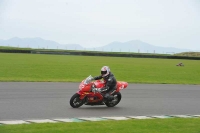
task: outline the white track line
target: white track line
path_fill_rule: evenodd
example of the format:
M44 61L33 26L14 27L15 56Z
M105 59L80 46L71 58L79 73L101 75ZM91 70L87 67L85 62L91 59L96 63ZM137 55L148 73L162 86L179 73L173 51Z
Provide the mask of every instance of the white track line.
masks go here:
M48 123L65 122L79 122L92 121L115 120L120 120L137 119L153 119L158 118L162 119L171 118L199 118L200 116L200 115L154 115L150 116L129 116L125 117L127 116L107 117L88 117L72 118L67 118L51 119L40 119L36 120L38 119L28 120L14 120L10 121L12 120L6 121L0 121L0 125L2 126L3 125L18 124L22 124L39 123Z
M54 121L49 119L42 119L38 120L26 120L27 122L34 123L56 123L58 121Z

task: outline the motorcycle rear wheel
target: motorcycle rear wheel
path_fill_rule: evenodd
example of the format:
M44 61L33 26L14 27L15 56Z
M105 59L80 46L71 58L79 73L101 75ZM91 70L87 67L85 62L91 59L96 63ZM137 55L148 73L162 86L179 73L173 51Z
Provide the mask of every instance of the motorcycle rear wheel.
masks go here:
M117 95L114 99L115 100L105 102L106 106L109 107L113 107L117 105L121 100L122 97L120 92L116 92L118 93L114 94L114 96Z
M83 105L84 101L85 100L81 100L80 97L79 99L80 95L76 93L71 97L70 101L70 105L74 108L78 108Z

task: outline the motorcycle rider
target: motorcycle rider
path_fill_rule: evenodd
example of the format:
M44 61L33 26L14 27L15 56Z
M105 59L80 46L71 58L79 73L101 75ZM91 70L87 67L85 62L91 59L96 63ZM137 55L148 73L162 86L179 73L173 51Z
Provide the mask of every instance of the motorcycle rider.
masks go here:
M97 80L104 78L103 79L105 83L105 86L102 88L101 89L95 88L95 92L96 91L100 93L104 96L104 98L110 101L114 99L113 93L114 94L115 92L117 87L117 83L116 79L112 73L111 72L109 67L107 66L103 66L101 69L101 75L99 76L97 76L92 79Z

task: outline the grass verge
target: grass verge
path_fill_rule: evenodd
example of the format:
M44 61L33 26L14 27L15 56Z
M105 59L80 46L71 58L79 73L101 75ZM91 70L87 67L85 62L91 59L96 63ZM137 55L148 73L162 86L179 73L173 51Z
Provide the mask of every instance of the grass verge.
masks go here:
M198 118L171 118L167 119L158 119L140 120L136 120L130 119L132 120L114 121L108 121L92 122L72 123L68 123L40 124L32 124L12 125L8 125L0 126L0 132L3 133L81 133L100 133L104 132L109 133L199 133L200 131L200 119Z
M20 54L0 53L0 82L4 81L29 82L79 82L89 75L96 76L100 74L100 68L104 65L110 66L111 70L115 75L118 80L122 80L126 81L130 83L150 83L173 84L200 84L200 71L199 67L200 65L200 61L196 60L185 60L163 59L141 58L133 58L111 57L83 56L57 55L26 54ZM177 67L176 64L180 62L183 62L185 66L183 67Z

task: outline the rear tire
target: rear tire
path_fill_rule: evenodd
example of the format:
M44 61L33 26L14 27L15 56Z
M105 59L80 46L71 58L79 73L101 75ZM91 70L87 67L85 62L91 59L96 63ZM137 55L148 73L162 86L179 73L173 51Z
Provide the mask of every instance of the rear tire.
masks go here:
M120 92L116 92L118 93L114 94L114 100L110 101L106 101L105 103L107 107L113 107L117 105L121 100L122 97ZM118 96L115 96L116 95Z
M80 99L80 95L76 93L71 97L70 101L70 105L74 108L78 108L83 105L84 102L85 101Z

